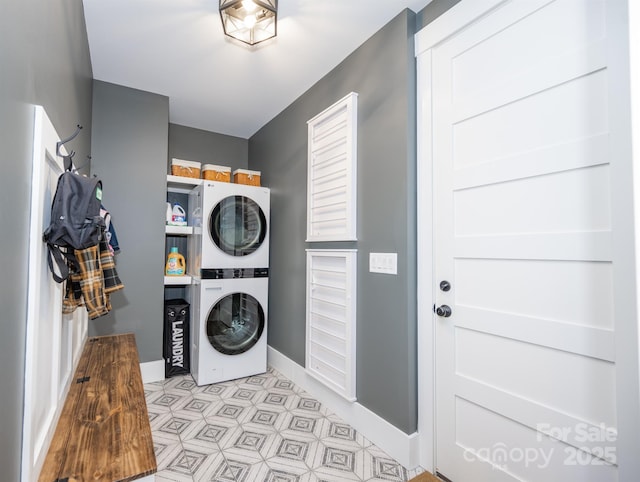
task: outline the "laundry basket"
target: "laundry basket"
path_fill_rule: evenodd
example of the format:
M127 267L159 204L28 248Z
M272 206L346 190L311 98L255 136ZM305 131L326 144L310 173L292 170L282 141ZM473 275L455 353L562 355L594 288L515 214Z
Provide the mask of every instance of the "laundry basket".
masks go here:
M189 327L190 321L190 316L189 303L183 299L171 299L165 300L163 340L163 357L165 361L165 377L168 378L178 375L190 373L190 353L189 349L190 339Z

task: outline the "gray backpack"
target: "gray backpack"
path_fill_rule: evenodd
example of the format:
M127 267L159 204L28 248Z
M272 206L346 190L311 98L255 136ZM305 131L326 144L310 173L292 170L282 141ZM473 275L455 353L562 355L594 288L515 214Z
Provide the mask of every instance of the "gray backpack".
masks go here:
M102 183L97 177L88 178L66 170L60 175L52 205L51 218L51 223L44 233L43 240L47 243L48 251L48 264L55 281L60 283L67 279L71 270L78 270L77 261L73 251L87 248L97 245L101 239L102 233L105 227L104 221L100 214L102 194ZM53 264L54 260L57 266L59 274L55 270Z

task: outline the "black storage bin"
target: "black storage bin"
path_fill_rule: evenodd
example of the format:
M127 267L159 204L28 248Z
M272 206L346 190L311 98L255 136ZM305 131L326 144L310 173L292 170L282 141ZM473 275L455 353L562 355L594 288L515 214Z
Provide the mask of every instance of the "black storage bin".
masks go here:
M178 375L190 373L190 316L189 303L183 299L170 299L165 301L163 340L163 357L165 361L165 377L168 378Z

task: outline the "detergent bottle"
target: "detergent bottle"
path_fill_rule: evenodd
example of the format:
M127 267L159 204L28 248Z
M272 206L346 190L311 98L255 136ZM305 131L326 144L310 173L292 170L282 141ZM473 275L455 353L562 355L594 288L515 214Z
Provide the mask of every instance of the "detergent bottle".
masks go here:
M172 214L172 224L178 226L187 226L186 214L185 210L177 203L173 205Z
M168 255L165 270L165 274L168 276L181 276L185 274L185 260L183 256L178 253L178 247L171 247L170 252Z

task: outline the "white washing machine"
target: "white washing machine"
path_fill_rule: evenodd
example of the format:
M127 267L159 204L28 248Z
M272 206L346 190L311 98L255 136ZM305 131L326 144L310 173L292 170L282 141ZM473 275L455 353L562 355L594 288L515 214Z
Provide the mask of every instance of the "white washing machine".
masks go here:
M249 376L266 372L267 366L267 334L268 268L260 270L252 270L254 277L240 278L202 279L197 280L193 290L193 315L191 357L191 371L197 384L205 385ZM242 269L234 272L242 274Z
M202 185L191 191L189 203L192 221L195 227L190 246L191 260L189 268L190 273L196 276L200 276L200 269L269 268L269 238L270 192L269 188L205 180Z

